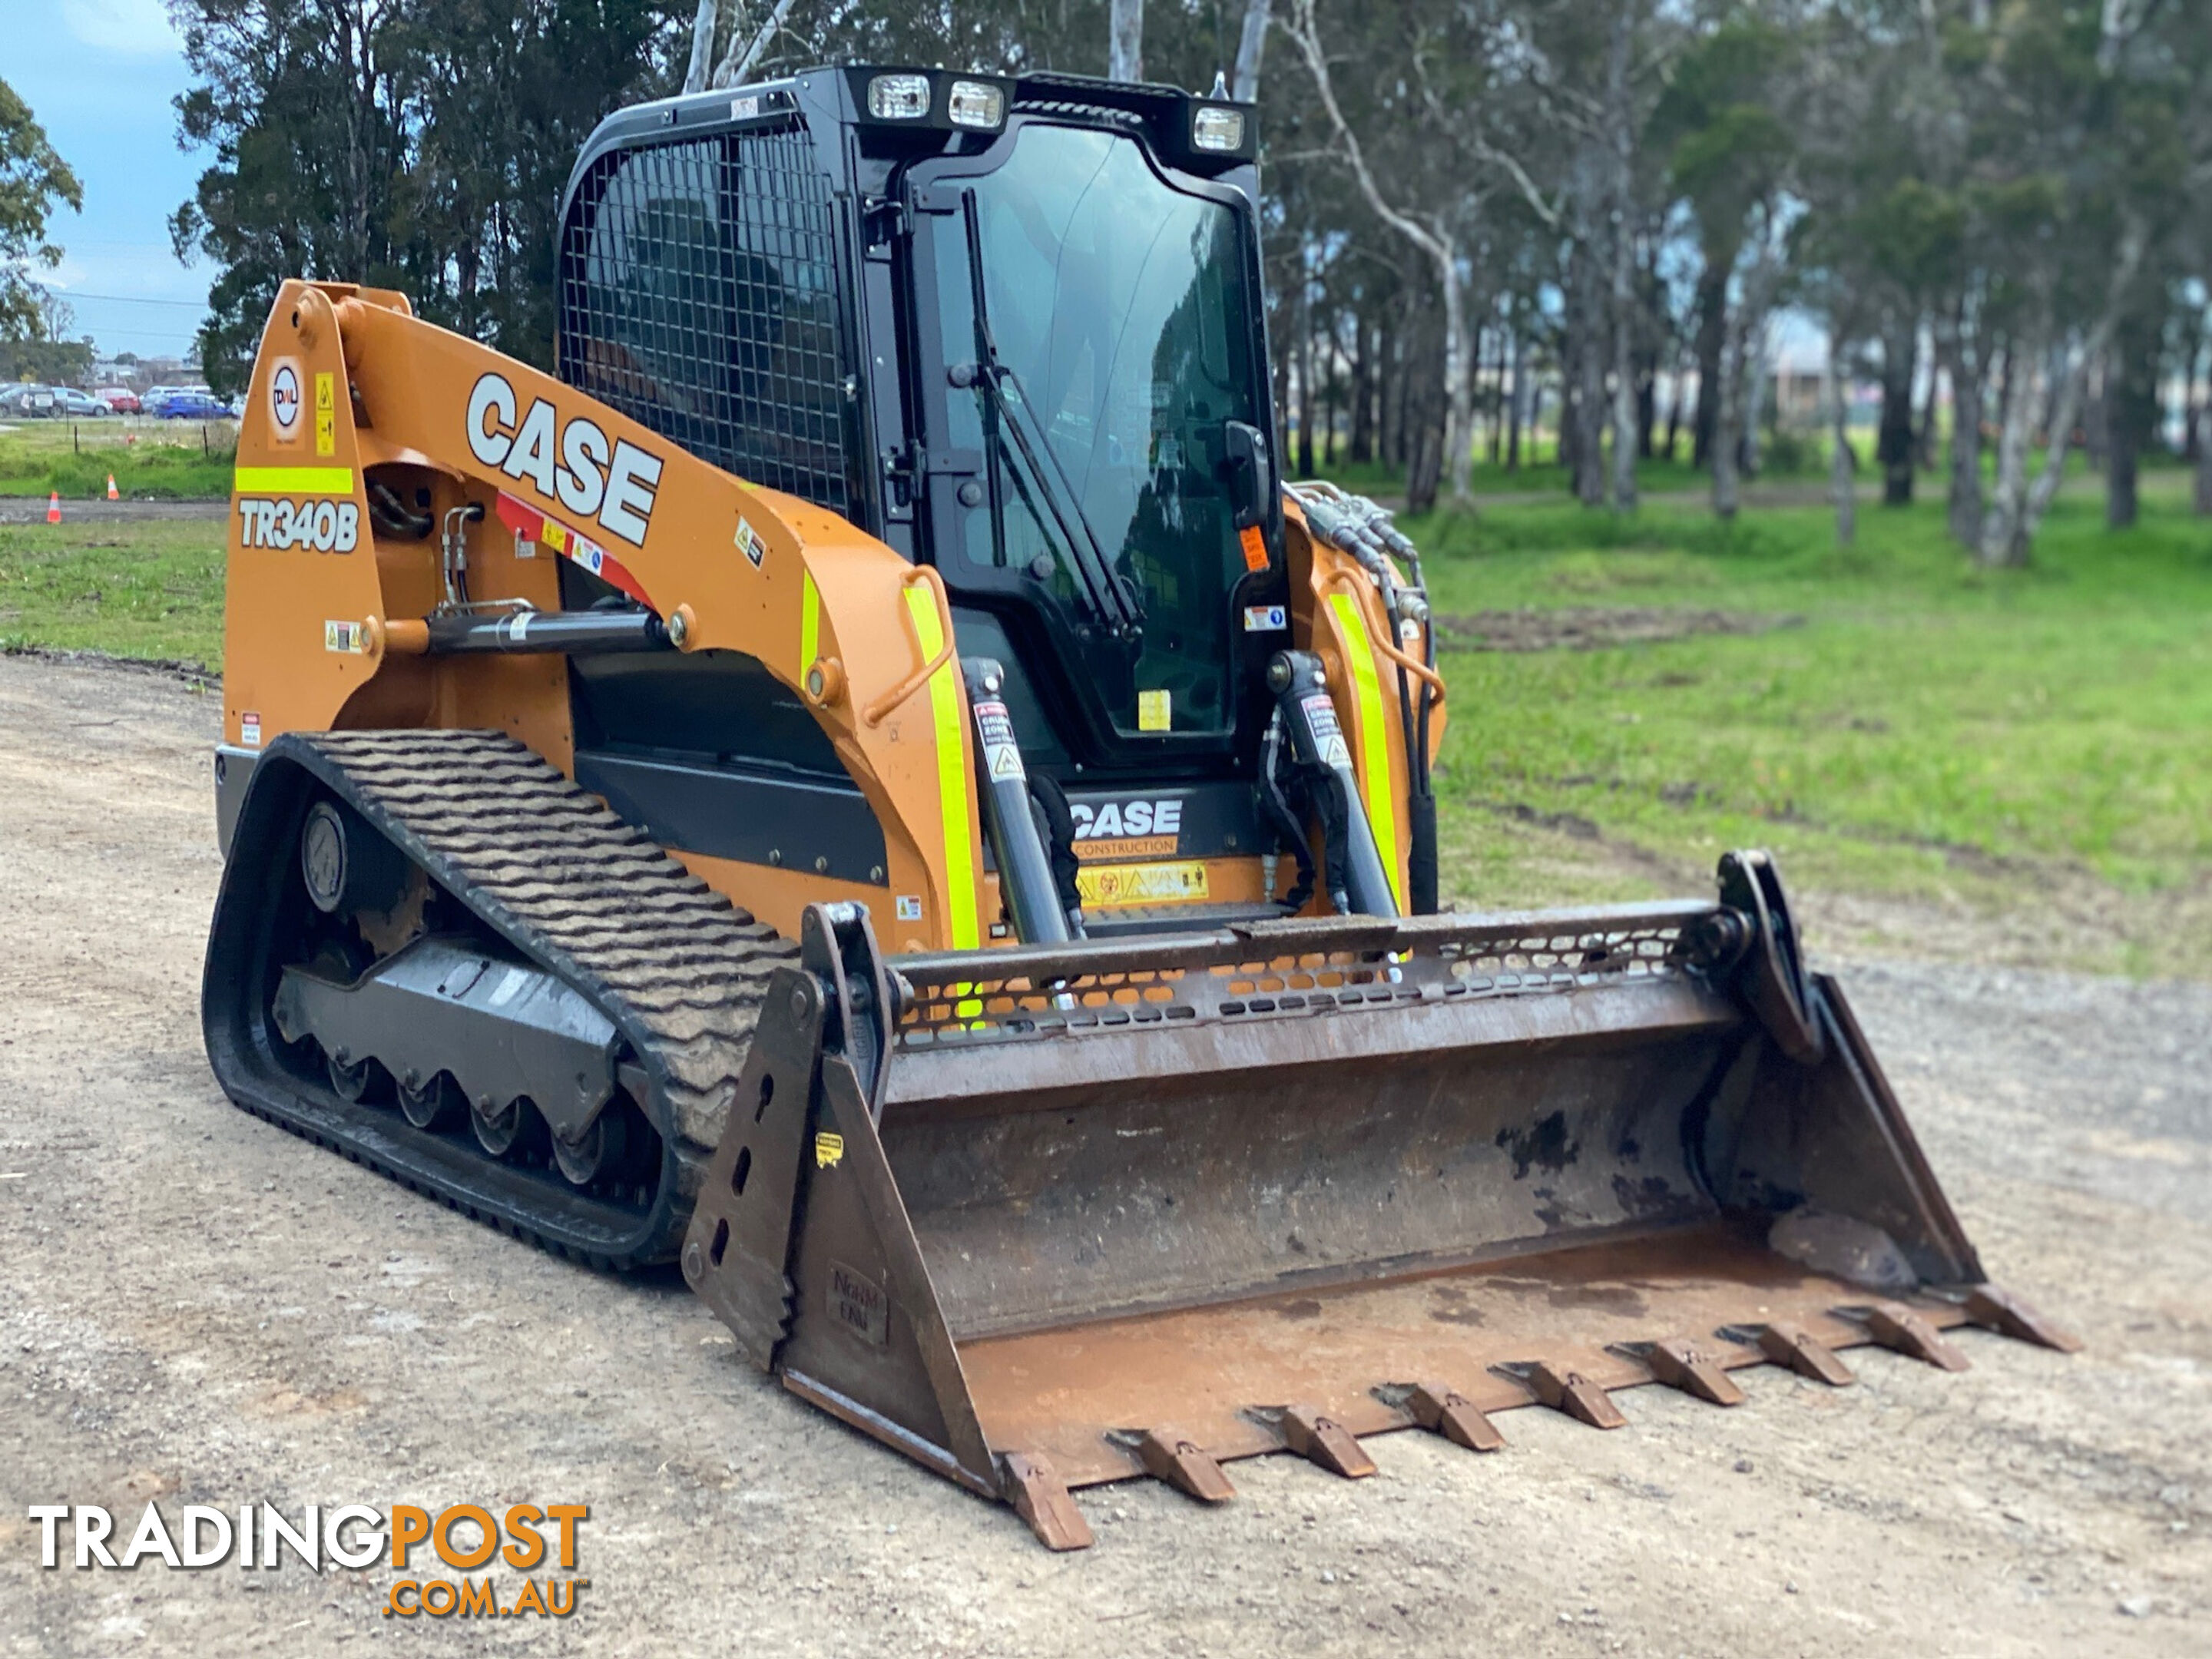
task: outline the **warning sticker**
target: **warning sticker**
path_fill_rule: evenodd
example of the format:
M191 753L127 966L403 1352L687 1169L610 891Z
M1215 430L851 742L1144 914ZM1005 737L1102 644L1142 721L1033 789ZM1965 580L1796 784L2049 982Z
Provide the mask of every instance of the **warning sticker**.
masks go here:
M367 629L363 623L347 621L326 621L325 624L325 647L327 652L348 654L361 654L367 651Z
M1255 573L1268 568L1269 560L1262 532L1257 526L1244 526L1238 532L1241 548L1249 570Z
M327 457L335 453L335 375L333 371L317 371L314 376L316 420L315 449L318 455Z
M1208 898L1207 871L1203 862L1188 862L1085 866L1078 872L1078 888L1085 907L1109 907L1193 902Z
M897 920L902 922L921 922L923 918L923 908L921 897L917 895L901 895L896 898L896 910Z
M1341 732L1332 701L1327 696L1316 693L1303 699L1303 706L1309 718L1322 763L1334 768L1349 768L1352 764L1350 754Z
M765 542L744 517L740 516L738 520L733 542L757 570L763 565L767 550Z
M982 701L973 705L982 749L987 775L994 781L1023 781L1026 777L1007 708L1001 701Z
M641 583L617 558L586 535L547 515L518 498L504 492L498 496L495 511L499 519L517 538L517 556L535 556L520 551L524 544L540 544L594 574L642 604L652 604Z
M1288 626L1286 608L1281 605L1245 606L1243 611L1243 629L1249 633L1256 632L1285 631Z
M261 718L258 712L244 712L240 717L240 744L247 748L258 749L262 743Z
M841 1133L823 1130L815 1136L816 1161L817 1168L833 1168L841 1163L844 1152L844 1141Z
M1166 732L1171 729L1171 692L1165 689L1139 690L1138 696L1139 729L1143 732Z

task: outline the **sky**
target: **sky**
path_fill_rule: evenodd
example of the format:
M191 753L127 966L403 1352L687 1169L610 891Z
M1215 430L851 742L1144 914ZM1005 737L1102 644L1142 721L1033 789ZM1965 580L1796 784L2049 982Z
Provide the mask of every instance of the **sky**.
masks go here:
M191 193L212 154L179 150L173 100L190 78L161 0L0 0L0 75L24 100L84 187L82 213L63 208L49 223L49 239L66 251L60 268L37 275L68 299L76 313L73 335L91 334L102 353L180 356L202 320L214 267L204 261L191 269L179 263L170 247L167 218Z

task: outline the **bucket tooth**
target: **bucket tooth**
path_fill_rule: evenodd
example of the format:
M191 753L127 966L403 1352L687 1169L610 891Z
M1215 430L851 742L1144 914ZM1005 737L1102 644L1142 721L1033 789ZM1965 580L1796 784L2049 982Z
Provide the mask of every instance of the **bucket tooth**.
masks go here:
M1237 1494L1217 1461L1196 1443L1173 1430L1156 1429L1146 1431L1134 1439L1133 1449L1150 1475L1207 1504L1226 1502Z
M1743 1403L1746 1398L1741 1388L1728 1376L1717 1351L1680 1337L1644 1344L1630 1345L1627 1351L1650 1368L1657 1382L1715 1405L1731 1407Z
M1969 1360L1920 1314L1899 1303L1884 1303L1865 1308L1836 1310L1839 1316L1861 1320L1874 1340L1881 1345L1948 1371L1963 1371L1971 1368Z
M1505 1443L1503 1436L1483 1410L1456 1391L1434 1385L1414 1385L1405 1397L1404 1407L1423 1427L1438 1433L1467 1449L1485 1453L1502 1449Z
M1790 1322L1778 1322L1747 1328L1745 1334L1755 1342L1768 1360L1832 1387L1851 1386L1856 1380L1854 1373L1827 1345L1799 1325Z
M1003 1494L1047 1548L1059 1553L1089 1548L1094 1542L1093 1534L1063 1482L1047 1459L1033 1453L1007 1452L1000 1458Z
M2081 1351L2084 1344L2078 1336L2049 1322L2039 1311L2014 1294L1992 1285L1982 1285L1969 1292L1962 1306L1968 1319L1974 1323L2017 1340L2070 1353Z
M1279 1426L1288 1449L1333 1473L1352 1480L1376 1474L1377 1468L1352 1433L1316 1406L1294 1404L1282 1412Z
M1605 1389L1577 1370L1545 1362L1538 1362L1510 1369L1512 1373L1533 1389L1540 1402L1594 1428L1611 1430L1626 1426L1626 1420Z

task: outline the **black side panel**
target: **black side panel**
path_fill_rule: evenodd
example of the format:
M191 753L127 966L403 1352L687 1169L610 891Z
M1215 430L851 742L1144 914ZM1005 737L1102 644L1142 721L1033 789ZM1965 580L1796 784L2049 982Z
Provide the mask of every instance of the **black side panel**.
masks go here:
M578 750L574 774L579 785L605 798L620 817L639 825L665 846L714 857L792 868L846 881L882 883L887 866L885 841L875 815L860 792L845 781L736 766L704 765L599 750Z
M583 657L571 659L572 699L577 745L584 749L622 748L706 762L742 760L808 774L848 787L848 775L811 712L754 658L735 652L705 651L694 653Z

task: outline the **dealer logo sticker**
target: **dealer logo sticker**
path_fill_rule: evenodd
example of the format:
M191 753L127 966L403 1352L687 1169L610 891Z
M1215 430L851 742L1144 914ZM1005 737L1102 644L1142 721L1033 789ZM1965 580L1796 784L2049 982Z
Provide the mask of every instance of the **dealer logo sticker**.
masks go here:
M295 441L300 434L304 404L301 374L297 360L289 356L278 359L270 378L269 388L269 403L274 435L278 441Z

